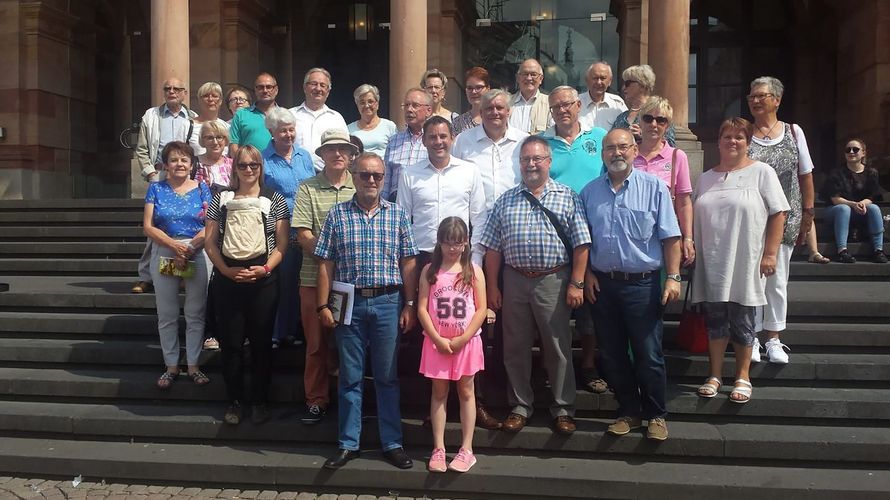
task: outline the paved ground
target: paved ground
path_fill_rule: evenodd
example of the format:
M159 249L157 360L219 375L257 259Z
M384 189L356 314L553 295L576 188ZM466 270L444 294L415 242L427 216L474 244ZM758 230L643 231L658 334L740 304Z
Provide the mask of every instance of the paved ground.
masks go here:
M97 483L83 480L75 486L72 480L59 481L55 480L18 478L5 476L0 478L0 500L43 500L182 500L227 499L254 500L420 500L413 497L404 497L393 491L393 496L380 496L354 493L340 494L266 490L249 490L169 486L113 483L108 484L103 480ZM419 497L425 500L431 497Z

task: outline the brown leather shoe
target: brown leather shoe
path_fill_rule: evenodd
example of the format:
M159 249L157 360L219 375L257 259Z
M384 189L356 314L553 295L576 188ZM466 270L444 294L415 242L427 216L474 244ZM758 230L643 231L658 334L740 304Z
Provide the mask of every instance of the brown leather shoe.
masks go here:
M554 432L564 435L569 435L573 434L576 430L576 425L573 417L566 415L562 415L555 418L553 428Z
M138 281L131 289L131 293L137 294L146 293L152 293L154 290L153 283L144 281Z
M477 402L476 413L476 426L490 430L496 430L502 428L502 423L498 420L489 414L483 404Z
M523 429L527 422L527 417L515 413L511 413L508 417L504 422L502 426L502 430L512 433L517 433Z

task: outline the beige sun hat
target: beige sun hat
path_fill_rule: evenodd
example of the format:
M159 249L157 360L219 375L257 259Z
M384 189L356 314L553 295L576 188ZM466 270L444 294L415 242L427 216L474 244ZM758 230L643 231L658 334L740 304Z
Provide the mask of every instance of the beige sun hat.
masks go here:
M358 153L358 149L354 144L350 142L350 137L347 131L339 128L332 128L323 132L321 139L321 145L315 150L315 154L320 156L322 151L326 146L343 144L344 145L349 145L354 155Z

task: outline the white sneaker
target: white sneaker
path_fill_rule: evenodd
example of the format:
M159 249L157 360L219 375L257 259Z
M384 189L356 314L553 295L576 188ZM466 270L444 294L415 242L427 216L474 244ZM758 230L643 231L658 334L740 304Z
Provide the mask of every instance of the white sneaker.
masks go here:
M789 357L785 350L791 351L786 345L782 344L778 338L772 338L766 342L765 346L766 350L766 354L769 362L780 364L787 364L789 361Z
M758 338L755 335L754 344L753 343L752 348L751 363L757 363L761 362L761 345Z

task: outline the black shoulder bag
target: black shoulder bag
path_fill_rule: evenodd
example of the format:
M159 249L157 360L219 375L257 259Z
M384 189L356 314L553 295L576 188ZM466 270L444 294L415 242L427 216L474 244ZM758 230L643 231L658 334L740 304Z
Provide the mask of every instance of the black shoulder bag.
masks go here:
M533 194L525 190L521 190L521 192L531 205L540 208L547 217L555 229L558 236L564 245L568 256L568 264L571 265L573 260L573 248L570 240L558 219L554 213L545 207L540 202Z

